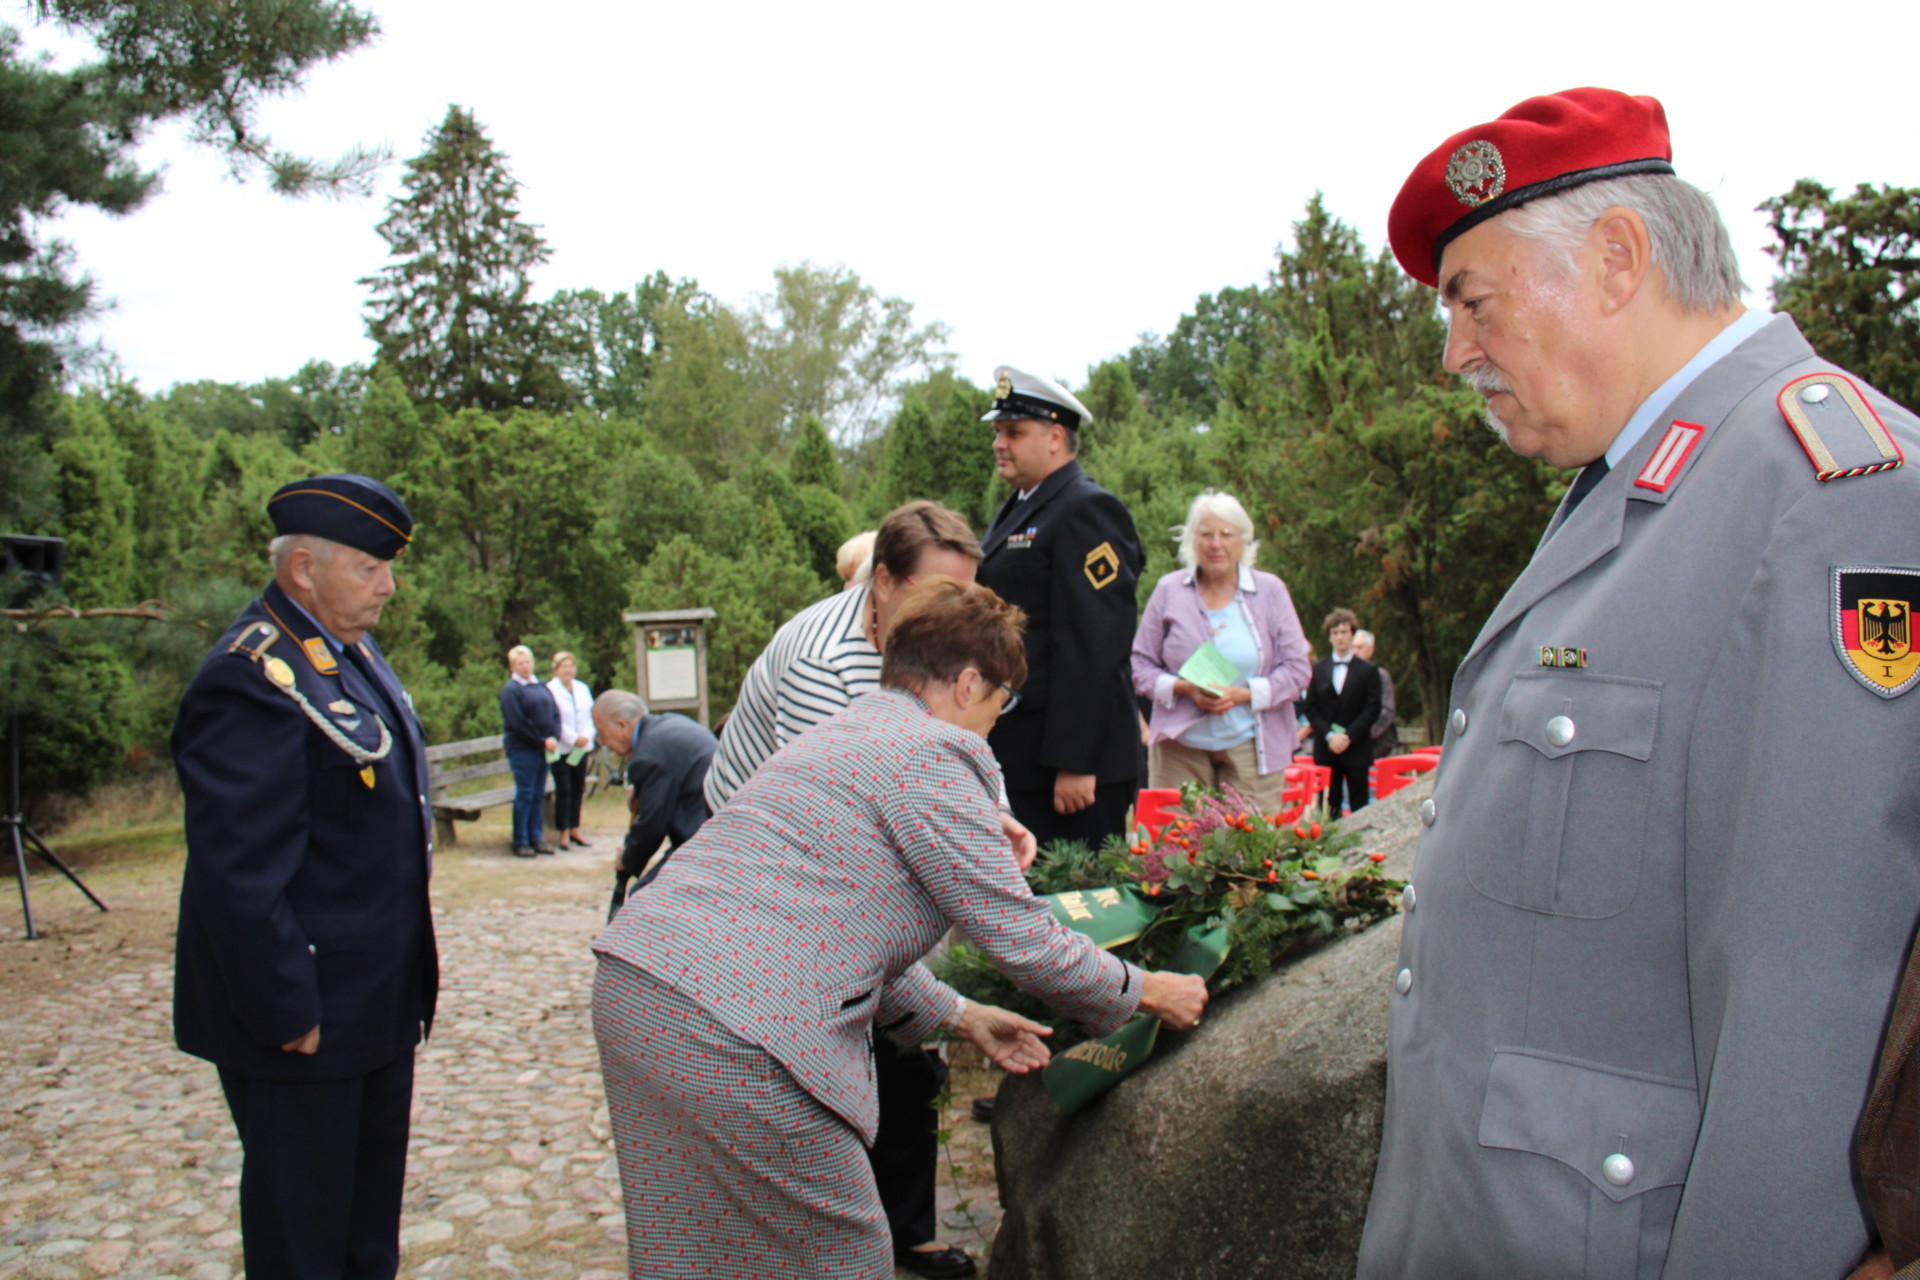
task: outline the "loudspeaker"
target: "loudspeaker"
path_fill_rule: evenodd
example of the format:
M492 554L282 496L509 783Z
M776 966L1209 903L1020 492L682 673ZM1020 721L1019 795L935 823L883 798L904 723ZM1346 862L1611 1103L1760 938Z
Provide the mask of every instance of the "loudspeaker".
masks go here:
M64 579L64 539L55 537L41 537L7 534L4 538L4 572L6 576L20 574L20 585L9 600L7 607L11 609L25 609L41 596L61 590Z

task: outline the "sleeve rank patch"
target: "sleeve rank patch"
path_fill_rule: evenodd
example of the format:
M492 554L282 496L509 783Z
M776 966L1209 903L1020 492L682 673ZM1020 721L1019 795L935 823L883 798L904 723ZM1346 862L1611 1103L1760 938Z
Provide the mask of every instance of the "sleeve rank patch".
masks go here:
M1875 411L1850 379L1838 373L1816 373L1791 381L1781 391L1776 402L1816 469L1816 478L1822 482L1870 474L1899 467L1904 460L1902 452Z
M1084 573L1095 590L1100 590L1118 579L1121 560L1109 541L1105 541L1088 553L1084 563Z

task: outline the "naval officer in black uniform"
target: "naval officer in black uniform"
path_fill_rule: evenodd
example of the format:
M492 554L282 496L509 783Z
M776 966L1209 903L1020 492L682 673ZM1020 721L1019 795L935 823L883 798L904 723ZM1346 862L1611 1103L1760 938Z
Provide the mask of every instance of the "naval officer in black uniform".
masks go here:
M1076 460L1080 433L1093 417L1078 399L1049 379L1004 366L996 372L996 400L983 421L993 422L997 473L1015 488L983 539L978 581L1026 611L1028 675L1018 707L1000 719L989 740L1002 767L1015 817L1029 828L1043 848L1051 841L1075 838L1093 847L1124 830L1126 812L1136 793L1141 734L1129 676L1130 648L1136 624L1136 585L1144 561L1133 522L1123 503L1083 473Z
M245 1149L240 1198L246 1272L254 1280L390 1280L395 1274L415 1048L433 1015L439 971L428 902L431 823L424 742L410 700L368 633L395 589L391 564L411 540L412 518L387 486L360 476L331 475L292 482L271 498L273 582L214 646L184 696L171 741L185 798L187 847L176 954L175 1031L179 1048L214 1062Z

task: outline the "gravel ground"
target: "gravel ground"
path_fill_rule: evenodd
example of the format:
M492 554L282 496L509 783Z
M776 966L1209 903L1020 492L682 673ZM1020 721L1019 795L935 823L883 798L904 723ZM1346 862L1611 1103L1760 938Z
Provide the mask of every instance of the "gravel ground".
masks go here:
M114 910L99 915L59 878L35 875L32 896L42 939L25 941L15 901L0 903L0 1265L0 1280L90 1280L106 1277L230 1280L242 1274L236 1198L241 1157L212 1066L174 1050L170 1033L172 921L180 864L178 851L90 863L85 845L60 847ZM618 1179L590 1024L591 940L603 920L619 813L608 800L588 813L594 849L526 863L506 856L504 825L489 820L462 829L462 842L437 860L434 896L444 981L433 1039L420 1053L402 1236L402 1277L573 1277L577 1280L620 1280L626 1270ZM953 1166L941 1196L949 1240L980 1252L999 1217L986 1129L951 1113ZM993 1091L995 1079L975 1061L957 1063L956 1105Z

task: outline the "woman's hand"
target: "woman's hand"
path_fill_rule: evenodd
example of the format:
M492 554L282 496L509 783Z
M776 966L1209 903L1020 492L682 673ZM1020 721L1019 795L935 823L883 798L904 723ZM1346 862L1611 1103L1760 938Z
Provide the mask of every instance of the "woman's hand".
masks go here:
M1009 811L1001 810L998 818L1003 832L1007 837L1018 869L1024 874L1031 866L1037 856L1037 840L1031 831L1017 820Z
M1148 971L1145 976L1139 1010L1159 1018L1171 1030L1187 1030L1197 1025L1208 999L1205 980L1197 976Z
M582 748L588 747L589 739L587 735L583 734L578 736L574 744L575 747Z
M999 1007L968 1000L954 1029L957 1034L978 1048L996 1065L1013 1074L1021 1074L1046 1065L1050 1058L1050 1051L1040 1038L1053 1034L1051 1029Z
M1211 715L1223 715L1234 707L1251 702L1251 689L1240 686L1230 686L1217 696L1206 688L1183 679L1175 681L1174 690L1176 696L1183 696L1194 702L1204 713Z
M551 736L543 740L544 750L550 753L557 751L558 747L557 740Z

